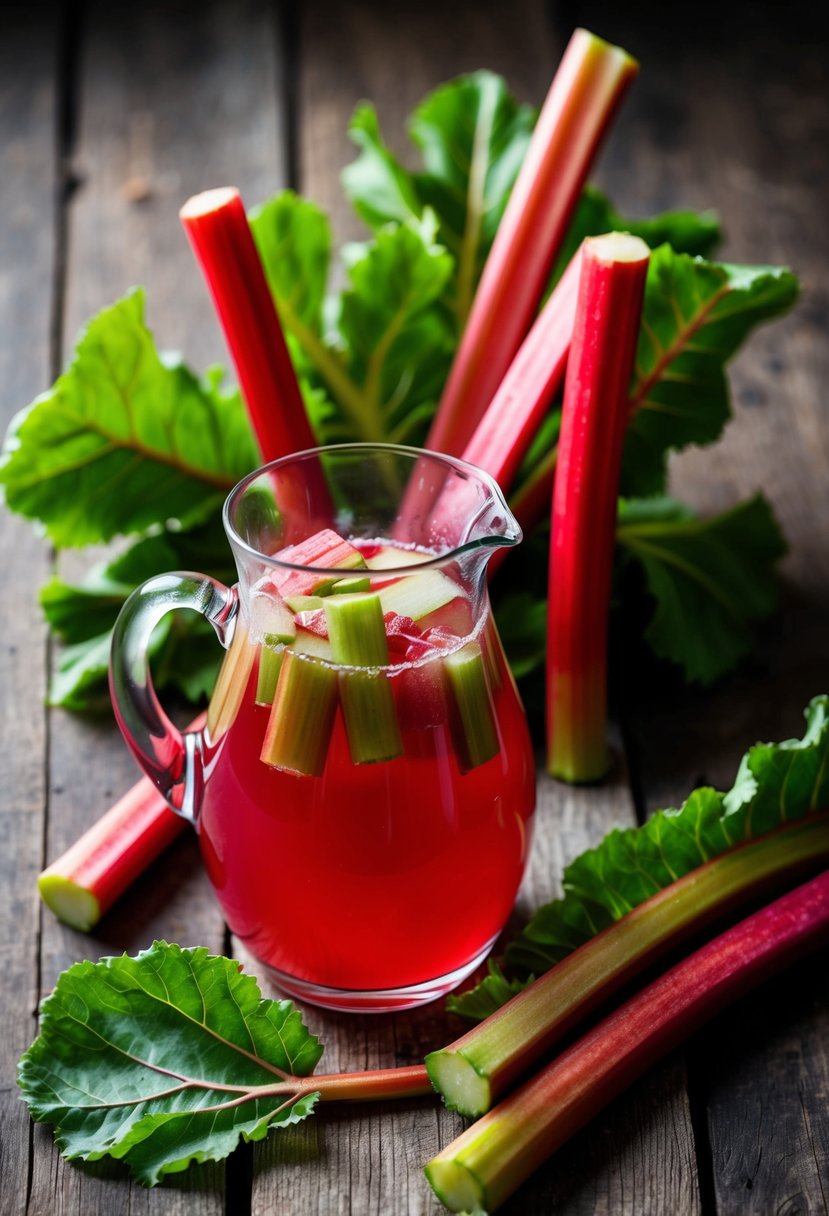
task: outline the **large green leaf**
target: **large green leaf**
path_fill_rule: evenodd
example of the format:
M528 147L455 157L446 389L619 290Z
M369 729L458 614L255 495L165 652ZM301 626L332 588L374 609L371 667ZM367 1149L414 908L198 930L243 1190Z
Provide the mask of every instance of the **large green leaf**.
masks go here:
M485 70L456 78L429 95L414 112L408 131L423 155L423 172L409 173L388 150L381 137L374 108L364 103L355 113L349 132L361 150L360 156L343 172L343 184L358 213L374 229L389 221L419 220L427 206L433 210L438 222L437 239L455 256L456 272L449 295L459 325L468 315L474 290L526 151L535 121L535 111L511 98L503 78Z
M7 436L0 478L9 508L40 522L57 545L70 546L105 541L118 534L140 532L164 519L177 519L187 526L218 510L228 490L258 462L251 432L238 393L223 393L213 376L199 381L177 357L159 355L144 321L143 293L136 290L91 320L81 335L69 365L52 388L17 416Z
M230 584L236 578L228 544L217 516L198 527L185 531L169 530L137 541L115 559L94 566L80 585L69 584L55 575L40 591L40 602L51 630L63 641L49 689L49 703L73 710L98 710L110 704L107 683L112 627L125 599L141 582L165 570L199 570ZM196 613L180 612L163 620L155 629L150 649L157 686L174 686L193 702L211 693L222 653L212 630Z
M718 217L714 212L669 211L644 219L631 219L620 214L607 196L589 184L583 191L555 266L554 279L558 278L562 271L585 238L613 231L628 232L641 237L652 249L666 243L676 251L705 257L711 253L721 238L721 229Z
M769 616L776 607L778 591L775 565L785 552L785 543L767 500L758 495L721 515L697 520L689 510L669 500L641 500L621 504L616 538L624 551L642 565L655 608L645 636L654 653L681 665L687 680L709 684L733 667L751 649L755 623Z
M76 964L62 973L52 994L42 1003L40 1033L19 1064L19 1084L34 1119L54 1125L57 1142L66 1158L93 1161L108 1155L124 1160L141 1183L153 1185L166 1175L184 1170L191 1162L223 1159L241 1139L262 1140L272 1127L294 1124L312 1112L316 1093L290 1093L290 1078L310 1075L323 1052L319 1042L306 1029L291 1002L264 1000L254 979L243 974L235 961L209 955L205 948L186 949L158 941L134 958L126 956Z
M521 975L540 974L640 904L695 869L732 848L818 811L829 812L829 696L815 697L805 711L807 729L802 739L751 747L740 764L734 786L727 794L705 787L695 790L679 809L658 810L643 826L611 831L596 848L585 851L564 869L562 898L544 905L506 951L507 964ZM508 983L500 969L493 965L490 975L474 990L449 1000L450 1009L477 1020L513 996L517 987L515 979Z
M647 278L643 316L631 395L632 420L626 436L621 485L623 495L634 496L662 493L665 484L667 452L695 444L708 444L717 439L730 415L729 392L724 366L755 326L785 312L797 298L797 278L784 268L721 265L677 253L665 244L653 252Z
M411 441L430 416L447 373L452 349L451 335L437 302L452 271L452 259L433 239L433 228L427 216L423 222L382 229L369 245L354 245L347 250L349 283L341 297L338 330L346 346L349 375L361 387L361 437L370 440Z

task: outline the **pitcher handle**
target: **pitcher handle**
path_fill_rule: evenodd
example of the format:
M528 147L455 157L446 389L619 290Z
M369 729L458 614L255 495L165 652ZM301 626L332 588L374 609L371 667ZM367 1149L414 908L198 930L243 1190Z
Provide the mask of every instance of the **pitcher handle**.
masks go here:
M232 639L238 608L238 592L205 575L187 572L176 572L156 576L138 587L123 604L113 631L110 661L110 689L114 712L125 741L142 769L157 787L173 811L194 825L199 812L203 786L202 731L190 731L182 734L163 711L154 688L149 667L149 646L153 629L171 610L190 609L200 613L210 622L223 646L227 647Z

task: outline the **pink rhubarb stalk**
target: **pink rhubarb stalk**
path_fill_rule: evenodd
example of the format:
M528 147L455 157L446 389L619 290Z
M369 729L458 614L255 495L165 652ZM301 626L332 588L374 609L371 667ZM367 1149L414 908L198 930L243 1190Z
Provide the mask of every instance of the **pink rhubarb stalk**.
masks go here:
M486 263L458 352L425 447L460 456L530 327L583 186L603 136L625 92L638 70L638 65L624 50L611 46L583 29L574 31L541 112L532 140Z
M632 1082L731 1001L749 991L788 963L829 940L829 872L824 873L753 915L696 951L619 1007L516 1092L462 1134L425 1166L427 1177L440 1200L453 1211L494 1211L541 1163Z
M519 350L463 452L464 459L490 473L506 493L540 423L564 377L575 321L581 261L577 254L571 261Z
M81 931L88 931L147 867L160 855L185 828L185 821L173 812L149 778L142 778L74 844L38 876L38 888L42 899L60 920ZM207 715L202 714L190 724L189 730L201 730L204 726Z
M618 487L624 435L629 415L629 390L639 330L649 251L643 240L626 234L612 233L584 241L576 319L566 377L552 509L548 614L547 693L548 770L555 776L573 782L595 780L606 772L607 638Z
M266 462L315 446L316 440L307 417L301 393L239 191L234 188L220 188L194 196L181 209L180 218L209 287L237 374L262 456Z
M434 1084L449 1108L469 1116L480 1116L567 1033L582 1022L601 1003L688 938L771 888L793 880L829 861L829 813L811 816L731 849L670 884L558 962L523 991L452 1044L425 1057Z

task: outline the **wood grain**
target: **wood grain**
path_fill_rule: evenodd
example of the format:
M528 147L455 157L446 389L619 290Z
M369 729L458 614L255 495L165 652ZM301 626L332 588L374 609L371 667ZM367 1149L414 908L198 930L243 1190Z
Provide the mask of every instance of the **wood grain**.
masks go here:
M225 355L208 296L179 226L178 208L190 193L232 180L252 202L284 184L285 163L279 133L280 96L273 17L266 5L228 0L186 6L175 19L163 2L132 7L91 4L81 33L77 88L81 102L73 167L80 184L69 211L65 351L85 319L136 282L147 285L150 318L162 347L180 347L197 368ZM45 917L42 956L43 986L47 991L59 970L78 958L145 948L156 936L225 953L225 926L201 869L195 839L187 836L156 864L90 935L81 935ZM52 779L48 840L49 858L56 856L138 778L137 770L111 720L96 722L58 711L52 714L50 764ZM51 1145L51 1132L37 1128L30 1210L50 1214L71 1210L87 1212L218 1213L224 1209L224 1166L210 1167L151 1192L124 1182L124 1172L113 1166L82 1169L62 1163ZM65 576L81 576L90 558L67 556L60 565Z
M825 20L797 5L783 32L772 10L755 10L732 39L739 14L728 14L720 34L702 57L656 25L637 30L645 71L631 104L644 141L637 156L632 130L622 130L601 178L622 207L636 207L639 183L651 183L651 199L660 206L714 206L726 224L725 256L734 261L790 264L802 276L803 298L790 318L759 333L735 363L732 372L734 418L717 446L676 456L672 465L672 489L705 512L717 511L760 489L771 501L788 539L781 617L762 631L755 648L740 670L711 690L685 690L663 672L660 681L641 681L631 705L631 735L647 809L676 804L702 781L728 788L742 752L758 738L781 739L802 733L801 711L811 696L829 689L829 643L826 629L829 577L829 427L823 387L829 374L829 246L824 219L829 163L815 152L829 137L825 84L829 62ZM704 1191L722 1214L829 1211L829 1130L826 1113L829 1009L825 957L799 968L720 1018L696 1039L686 1056L702 1150ZM618 14L607 33L622 36ZM625 163L637 166L634 180Z
M37 588L48 572L48 547L32 539L30 526L4 512L0 517L0 539L6 594L0 661L0 771L3 775L0 797L0 1009L0 1211L8 1214L25 1212L30 1154L30 1124L14 1081L17 1060L34 1036L37 997L39 910L34 882L42 864L45 796L46 724L44 709L46 636L36 605ZM43 32L43 7L37 4L7 22L0 44L0 180L3 184L3 221L0 230L0 410L3 426L40 391L50 374L50 325L55 249L54 243L56 175L54 149L56 114L54 67L56 55L55 38ZM23 59L29 67L25 80L14 68Z

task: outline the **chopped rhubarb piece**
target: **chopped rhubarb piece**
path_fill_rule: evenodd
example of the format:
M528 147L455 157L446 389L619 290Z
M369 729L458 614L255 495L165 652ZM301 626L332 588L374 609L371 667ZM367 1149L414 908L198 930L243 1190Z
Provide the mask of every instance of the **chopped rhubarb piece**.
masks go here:
M327 661L332 660L331 646L329 640L310 630L298 626L295 640L292 649L297 653Z
M207 712L206 732L210 743L216 744L233 723L240 707L256 655L257 648L250 642L247 631L237 619L235 632L222 664Z
M336 581L330 586L330 594L350 594L366 592L370 591L370 580L368 576L359 576L356 575Z
M584 30L576 30L559 65L483 272L458 352L425 445L429 449L460 456L496 391L531 324L596 152L622 97L637 71L637 63L621 49L611 46Z
M289 546L273 555L276 560L286 562L293 566L309 568L296 570L276 569L271 576L273 584L286 601L290 598L298 596L326 594L339 579L327 576L321 571L326 569L349 570L365 568L365 560L358 549L331 529L323 529L298 544Z
M296 627L326 640L329 636L326 614L323 608L319 607L309 611L304 611L297 614L295 622Z
M323 598L319 596L305 595L287 597L285 602L294 614L299 614L305 612L310 612L323 607Z
M398 579L382 588L379 593L384 613L394 613L401 616L407 616L416 622L449 603L459 595L459 588L454 581L438 570L429 570Z
M271 705L273 701L281 668L284 651L282 646L276 648L264 644L260 649L255 700L258 705Z
M310 658L302 658L287 648L284 652L272 708L261 752L261 760L267 765L303 775L319 776L324 768L337 707L337 673L331 668Z
M608 624L619 478L624 437L629 414L629 389L639 332L649 250L642 240L627 234L611 233L584 241L576 321L564 392L558 462L553 495L548 598L547 705L548 769L555 776L570 782L592 781L604 775L609 761L606 742Z
M326 600L323 612L326 619L331 643L333 660L339 664L357 667L376 667L388 665L389 654L380 596L376 594L360 595L339 596Z
M351 757L354 763L368 763L393 759L403 752L392 691L387 674L382 672L352 670L340 672L340 694ZM389 651L379 594L335 596L325 603L333 661L352 668L386 666L389 662Z
M285 601L275 591L267 592L255 590L250 597L249 618L249 635L252 642L260 643L267 640L268 645L289 644L294 640L296 629L293 613Z
M498 754L500 747L488 685L486 671L479 645L475 642L468 642L465 646L445 656L442 662L454 711L450 718L459 766L465 772L485 763Z
M368 567L373 570L393 570L423 563L434 559L435 554L414 549L409 549L399 546L377 546L376 552L369 554L366 548L362 550Z

